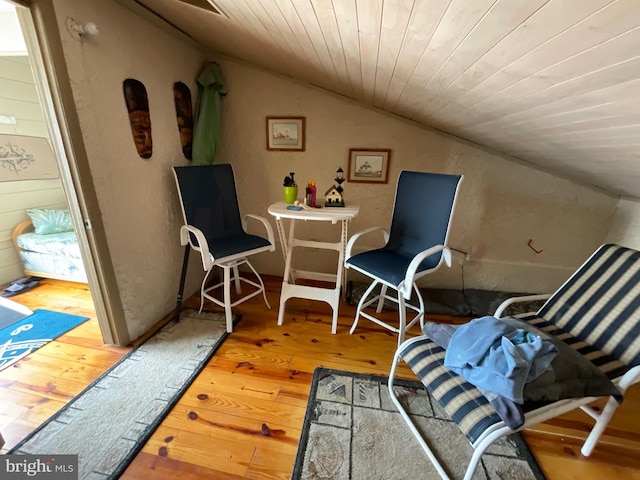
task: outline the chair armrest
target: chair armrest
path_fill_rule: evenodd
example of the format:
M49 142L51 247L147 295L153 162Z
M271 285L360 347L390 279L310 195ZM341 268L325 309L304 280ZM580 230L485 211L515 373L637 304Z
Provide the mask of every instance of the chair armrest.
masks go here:
M544 300L550 298L552 294L540 294L538 295L532 295L517 297L512 297L502 302L498 307L495 312L493 316L500 319L502 315L508 306L517 303L539 300Z
M446 245L436 245L417 254L408 266L403 285L399 286L398 290L403 294L404 298L408 300L411 296L415 275L418 268L425 259L430 256L441 251L443 252L443 256L447 266L451 267L451 251Z
M200 253L202 258L203 267L205 271L209 271L212 267L214 263L214 260L209 250L206 238L199 228L189 225L182 225L180 231L181 246L191 245L189 246ZM191 240L190 233L196 237L198 245L194 245Z
M385 243L386 244L389 239L389 231L379 226L370 227L354 234L352 236L349 240L346 246L345 253L345 261L349 259L352 255L351 252L356 241L361 237L367 234L378 231L382 231Z
M247 224L246 220L250 218L260 221L264 226L267 232L268 240L271 244L270 252L275 250L275 244L274 233L271 224L263 217L257 215L251 214L245 214L242 221L243 227L246 231Z

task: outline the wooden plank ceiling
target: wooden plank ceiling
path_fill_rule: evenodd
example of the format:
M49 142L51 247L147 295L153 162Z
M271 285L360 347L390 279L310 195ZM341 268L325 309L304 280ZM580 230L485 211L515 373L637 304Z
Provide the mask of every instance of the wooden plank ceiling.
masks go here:
M341 94L535 164L544 170L624 196L640 199L640 0L213 0L221 15L199 7L208 0L136 0L209 48Z

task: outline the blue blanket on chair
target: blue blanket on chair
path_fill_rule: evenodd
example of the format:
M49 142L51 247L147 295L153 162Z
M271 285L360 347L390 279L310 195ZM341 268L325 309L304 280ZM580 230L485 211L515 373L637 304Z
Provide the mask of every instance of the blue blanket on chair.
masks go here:
M452 336L445 354L444 365L478 387L498 394L520 404L524 402L523 393L525 384L535 379L547 370L558 351L553 343L528 331L516 328L491 316L486 316L474 320L458 328Z

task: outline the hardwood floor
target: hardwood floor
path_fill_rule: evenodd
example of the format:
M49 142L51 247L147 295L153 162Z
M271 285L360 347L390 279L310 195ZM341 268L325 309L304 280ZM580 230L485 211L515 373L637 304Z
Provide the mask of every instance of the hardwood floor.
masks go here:
M289 479L292 471L313 371L318 366L366 373L387 374L396 344L396 336L369 322L361 322L353 336L348 334L355 308L343 302L341 308L337 335L330 335L331 310L325 303L298 299L289 299L283 327L276 326L281 278L264 277L272 310L266 309L260 296L234 308L243 318L203 371L145 445L121 478L126 479ZM85 285L43 279L40 286L13 299L32 308L46 308L87 316L91 319L0 373L0 430L6 441L3 454L66 403L126 353L130 349L107 346L102 343L89 291ZM581 442L592 421L581 412L574 412L522 434L548 479L640 479L640 384L632 388L602 440L589 458L580 455ZM465 319L450 317L435 317L440 321L460 322ZM196 307L200 301L191 297L184 306ZM413 374L403 365L402 376L413 379ZM264 436L263 425L276 434ZM214 311L218 308L208 303L208 309Z

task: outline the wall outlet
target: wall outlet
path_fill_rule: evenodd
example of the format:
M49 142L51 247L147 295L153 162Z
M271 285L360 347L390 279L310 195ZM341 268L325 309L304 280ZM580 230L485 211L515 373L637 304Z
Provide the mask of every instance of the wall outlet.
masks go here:
M456 259L458 263L458 264L463 265L471 260L471 253L464 250L460 249L451 248L452 253L453 255Z
M453 256L457 264L462 266L467 262L466 258L466 254L463 252L458 250L454 250L453 252Z

